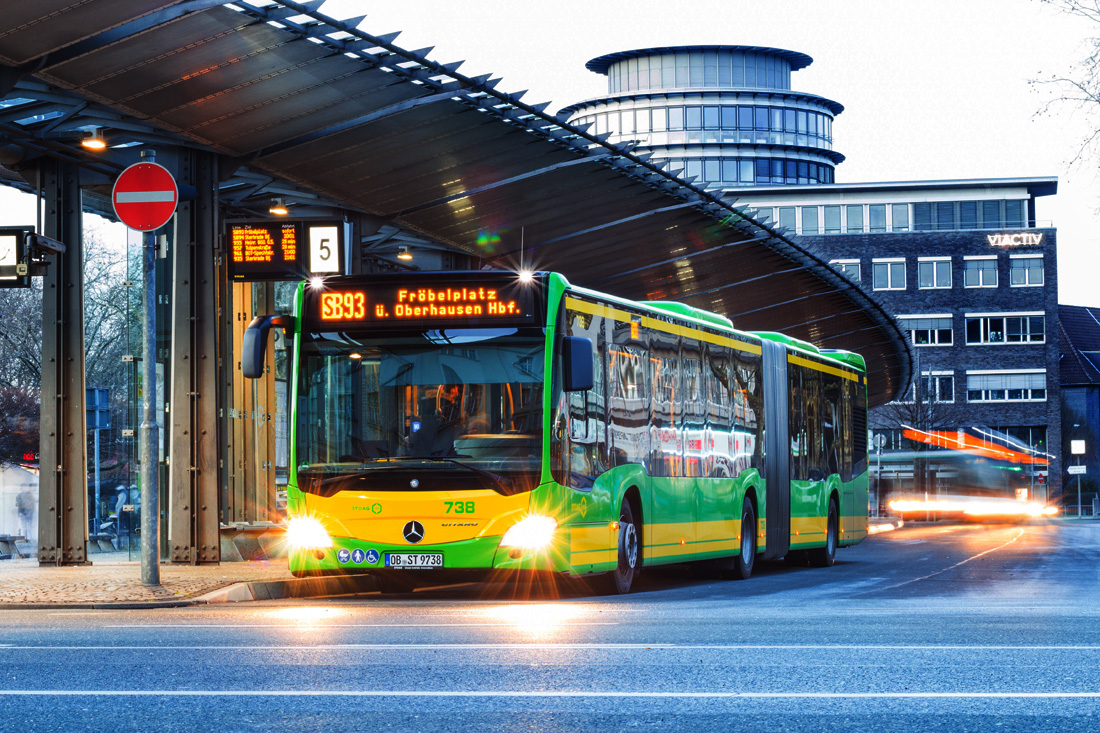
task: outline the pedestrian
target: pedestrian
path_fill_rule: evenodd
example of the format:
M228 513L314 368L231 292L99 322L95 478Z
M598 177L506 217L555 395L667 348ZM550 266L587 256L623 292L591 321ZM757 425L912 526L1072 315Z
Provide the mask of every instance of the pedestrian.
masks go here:
M23 538L32 538L31 528L36 508L36 502L33 494L30 489L25 489L16 496L16 506Z

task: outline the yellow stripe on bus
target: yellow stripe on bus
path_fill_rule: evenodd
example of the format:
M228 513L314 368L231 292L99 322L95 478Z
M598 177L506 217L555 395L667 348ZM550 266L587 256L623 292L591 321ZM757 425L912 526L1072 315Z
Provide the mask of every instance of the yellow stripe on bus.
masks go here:
M858 382L858 376L854 373L826 365L819 362L804 358L793 354L788 354L788 361L793 364L806 367Z
M755 354L762 354L761 345L722 336L696 328L666 322L653 317L638 314L641 324L647 328L677 335L695 338L717 345L730 347ZM635 314L609 306L567 297L565 307L583 313L610 318L617 321L629 323L634 320Z

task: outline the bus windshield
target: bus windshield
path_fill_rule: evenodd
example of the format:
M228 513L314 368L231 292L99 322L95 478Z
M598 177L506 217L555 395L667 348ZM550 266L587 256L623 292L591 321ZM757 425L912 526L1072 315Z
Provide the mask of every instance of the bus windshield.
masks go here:
M436 329L413 335L359 337L345 333L303 334L296 432L296 460L302 488L312 480L329 483L341 475L381 478L413 469L419 474L434 471L467 474L466 479L490 476L497 484L522 475L530 477L539 471L542 434L542 403L545 341L541 329ZM409 488L409 482L389 481L393 488Z

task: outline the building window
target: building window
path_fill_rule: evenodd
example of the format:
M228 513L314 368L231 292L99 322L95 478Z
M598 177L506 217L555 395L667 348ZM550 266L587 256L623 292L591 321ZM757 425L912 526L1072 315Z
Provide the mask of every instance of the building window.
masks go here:
M802 234L819 234L818 207L814 206L809 207L802 207L801 213L802 215Z
M903 231L908 231L909 227L909 204L891 204L892 220L892 230L896 232Z
M996 200L990 201L982 201L982 226L985 228L1001 228L1003 225L1003 220L1001 214L1001 202Z
M1041 401L1046 399L1046 373L1042 371L1014 372L967 372L967 401L972 402L1011 401Z
M936 230L953 230L957 228L955 217L955 202L938 202L935 204Z
M904 290L906 286L905 281L905 260L873 260L873 290Z
M886 232L886 206L883 204L873 204L868 206L869 214L869 226L870 232Z
M780 228L784 228L793 233L796 229L796 207L779 207L779 216L778 223Z
M921 376L922 401L937 402L954 402L954 380L953 375L947 373L925 372Z
M994 314L992 315L974 315L966 317L966 344L971 345L1041 343L1045 343L1045 317L1040 314Z
M864 226L863 205L848 205L846 209L847 225L846 230L850 233L864 231Z
M1014 200L1007 200L1004 202L1005 206L1005 224L1006 228L1022 228L1025 226L1024 207L1024 201L1018 199Z
M997 287L998 283L996 257L988 258L966 258L964 264L964 287Z
M942 289L951 287L951 263L950 259L919 261L918 266L918 288L923 289Z
M836 269L853 281L859 283L861 279L860 260L834 260L830 262L836 267ZM780 211L782 217L782 209Z
M1044 261L1042 256L1013 256L1010 260L1010 283L1011 287L1040 286L1044 284Z
M978 228L978 202L974 201L963 201L959 203L959 228L966 230Z
M925 202L913 203L913 227L914 231L927 231L932 230L932 204Z
M838 234L841 230L841 206L824 206L824 234Z
M919 346L949 346L953 344L953 338L952 317L949 315L937 316L907 316L898 318L900 328L908 332L912 344Z

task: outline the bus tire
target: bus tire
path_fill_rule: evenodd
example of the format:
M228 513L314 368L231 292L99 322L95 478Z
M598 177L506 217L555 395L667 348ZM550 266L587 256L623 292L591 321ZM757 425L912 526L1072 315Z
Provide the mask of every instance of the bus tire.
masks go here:
M604 591L608 594L627 594L630 590L640 564L641 550L637 528L629 500L624 498L620 511L617 556L617 564L616 569L604 576Z
M738 580L748 579L752 573L755 562L756 552L756 517L752 501L747 496L743 502L741 522L740 545L740 554L730 559L729 577Z
M832 567L835 563L835 558L839 540L839 513L835 497L830 497L827 522L827 534L825 546L810 550L809 556L811 567Z

